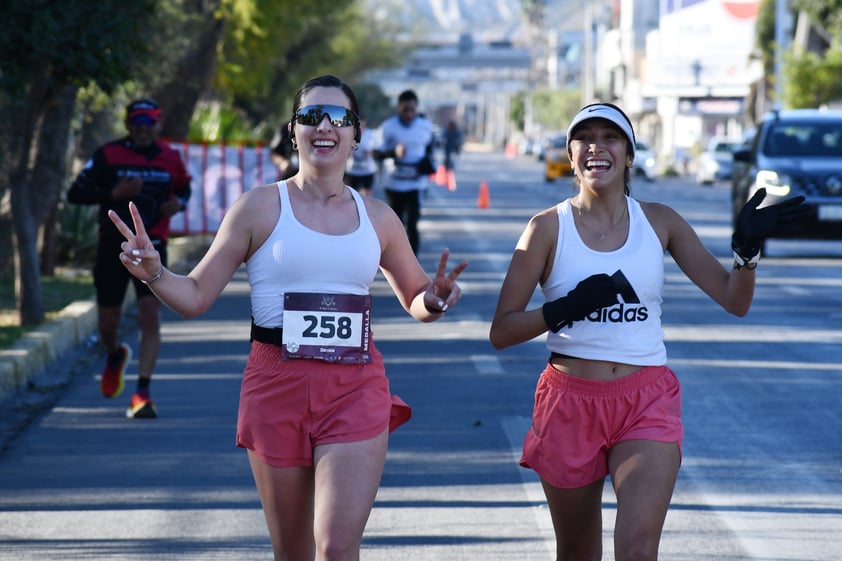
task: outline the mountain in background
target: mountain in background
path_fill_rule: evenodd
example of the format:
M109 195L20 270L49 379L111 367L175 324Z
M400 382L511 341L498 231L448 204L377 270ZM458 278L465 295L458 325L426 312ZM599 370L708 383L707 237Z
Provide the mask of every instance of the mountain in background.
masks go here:
M405 27L413 30L416 37L431 43L445 42L450 43L457 41L460 35L469 34L478 42L507 41L514 43L528 43L528 31L520 0L365 0L378 18L396 19ZM582 29L584 18L584 7L586 2L598 3L591 0L547 0L544 15L546 29L562 32Z

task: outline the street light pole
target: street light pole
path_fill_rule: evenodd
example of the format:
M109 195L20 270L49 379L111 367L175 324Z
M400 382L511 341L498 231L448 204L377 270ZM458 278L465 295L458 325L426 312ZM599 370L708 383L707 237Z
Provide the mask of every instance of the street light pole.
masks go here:
M786 0L776 0L775 7L775 55L774 70L775 74L774 78L775 82L775 101L773 105L776 109L783 109L783 87L784 83L783 70L783 56L786 40L786 36L784 26L787 19L785 13L787 6Z
M583 48L582 91L582 106L593 102L594 93L593 74L593 67L594 63L593 58L593 7L592 2L586 2L584 9L584 29Z

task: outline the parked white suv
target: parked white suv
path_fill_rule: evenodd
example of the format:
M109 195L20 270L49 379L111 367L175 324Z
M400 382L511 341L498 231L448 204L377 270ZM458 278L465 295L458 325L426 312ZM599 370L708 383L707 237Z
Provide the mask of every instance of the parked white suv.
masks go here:
M739 143L720 138L713 138L710 141L706 150L700 154L697 165L696 180L699 184L709 185L719 181L726 181L732 179L733 163L733 152L738 146Z
M635 156L632 170L635 176L643 177L648 181L654 181L656 176L656 159L654 154L649 148L647 144L641 141L637 141L635 148Z

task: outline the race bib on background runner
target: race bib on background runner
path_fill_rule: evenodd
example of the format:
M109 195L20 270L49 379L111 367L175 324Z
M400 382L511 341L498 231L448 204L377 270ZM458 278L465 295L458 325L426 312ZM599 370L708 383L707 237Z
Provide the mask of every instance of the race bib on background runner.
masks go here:
M409 180L418 178L419 176L416 164L410 164L396 163L394 169L392 176L397 179L405 179Z
M284 299L282 351L284 360L297 359L317 359L333 362L357 364L371 363L372 359L369 351L371 327L371 295L327 294L294 292L285 294Z

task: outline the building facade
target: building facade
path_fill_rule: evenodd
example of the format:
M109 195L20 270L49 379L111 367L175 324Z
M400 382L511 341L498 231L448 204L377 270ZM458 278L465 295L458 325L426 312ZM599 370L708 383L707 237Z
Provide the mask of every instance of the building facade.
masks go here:
M739 141L748 129L746 104L751 91L751 84L762 79L762 70L752 56L755 43L755 26L759 5L759 0L662 0L658 3L638 0L620 0L619 25L606 34L600 64L603 82L598 86L629 111L636 121L639 133L650 141L664 164L680 164L694 157L712 136Z
M420 97L420 109L442 128L451 118L460 124L469 140L499 146L515 133L510 119L513 97L540 89L575 89L582 92L582 104L597 100L617 102L629 113L641 138L650 143L662 165L671 165L692 157L713 136L740 140L747 130L746 106L752 83L759 81L763 73L753 56L759 0L602 0L588 3L580 0L546 0L543 19L527 21L514 4L508 8L514 21L495 40L493 25L470 32L472 12L463 0L454 0L447 5L457 7L447 21L463 30L460 34L429 34L438 38L415 50L403 68L373 72L367 77L394 100L403 89L412 88ZM413 8L420 13L429 6Z
M505 40L477 44L470 34L462 34L456 43L426 46L415 50L403 67L387 71L377 71L369 74L367 80L378 84L386 95L395 100L401 91L412 88L419 97L419 110L442 129L452 119L462 128L465 137L474 141L499 146L513 133L510 118L513 98L520 92L527 91L531 84L532 56L527 48L516 46Z

